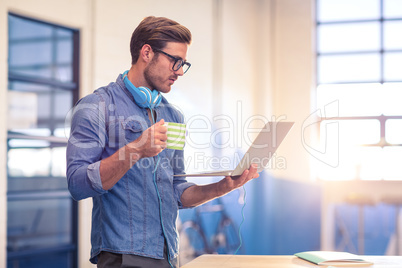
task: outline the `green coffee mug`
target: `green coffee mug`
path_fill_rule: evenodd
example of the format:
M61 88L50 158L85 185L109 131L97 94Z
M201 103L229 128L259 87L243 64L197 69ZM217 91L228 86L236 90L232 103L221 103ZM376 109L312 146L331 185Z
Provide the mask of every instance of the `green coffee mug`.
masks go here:
M164 126L168 127L167 134L168 137L167 142L167 149L183 150L185 142L186 129L186 125L184 124L169 122L165 122Z

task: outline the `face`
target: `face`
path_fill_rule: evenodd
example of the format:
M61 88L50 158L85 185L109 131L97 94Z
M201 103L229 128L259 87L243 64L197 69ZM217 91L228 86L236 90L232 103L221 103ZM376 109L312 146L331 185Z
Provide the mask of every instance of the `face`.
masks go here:
M144 77L150 89L156 89L163 93L167 93L171 91L171 87L178 78L178 77L183 75L183 68L181 68L177 71L173 71L174 60L167 56L161 53L153 52L153 57L144 70ZM188 45L184 43L169 42L162 50L167 53L175 57L178 57L186 60Z

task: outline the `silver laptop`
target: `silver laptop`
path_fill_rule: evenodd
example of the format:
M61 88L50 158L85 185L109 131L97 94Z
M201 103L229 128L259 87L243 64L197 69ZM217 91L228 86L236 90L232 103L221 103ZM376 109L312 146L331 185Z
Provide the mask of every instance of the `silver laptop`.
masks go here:
M178 177L203 177L226 176L240 176L243 172L245 170L249 168L251 164L256 164L259 172L261 172L268 164L271 158L290 130L294 124L294 122L268 122L261 130L254 141L245 154L242 159L234 170L230 170L206 172L201 173L185 174L178 174L173 176Z

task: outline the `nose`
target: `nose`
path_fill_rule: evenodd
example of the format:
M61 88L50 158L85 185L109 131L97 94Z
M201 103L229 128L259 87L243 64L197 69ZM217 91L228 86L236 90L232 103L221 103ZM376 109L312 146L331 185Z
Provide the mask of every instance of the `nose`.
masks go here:
M183 76L184 75L183 66L182 66L176 71L174 71L175 74L179 76Z

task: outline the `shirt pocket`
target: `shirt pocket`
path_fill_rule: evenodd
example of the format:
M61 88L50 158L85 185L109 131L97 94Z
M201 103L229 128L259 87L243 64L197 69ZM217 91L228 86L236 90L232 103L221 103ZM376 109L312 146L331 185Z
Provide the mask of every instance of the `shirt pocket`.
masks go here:
M145 122L141 122L136 120L131 120L129 121L123 121L122 120L121 125L123 129L124 138L126 143L127 144L135 140L141 136L141 135L148 127Z

